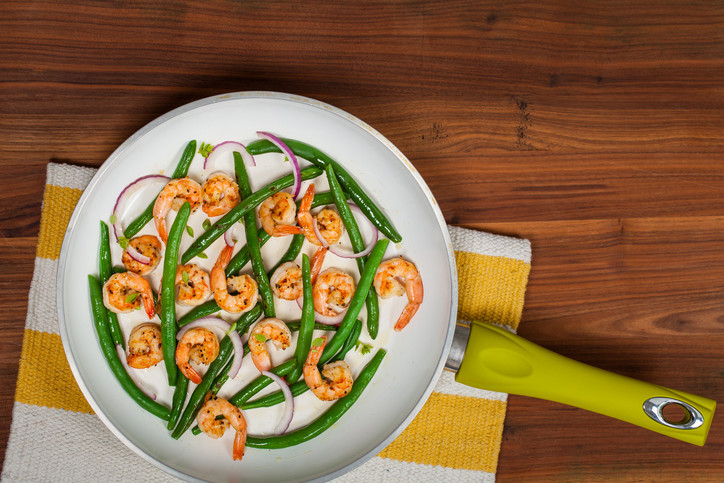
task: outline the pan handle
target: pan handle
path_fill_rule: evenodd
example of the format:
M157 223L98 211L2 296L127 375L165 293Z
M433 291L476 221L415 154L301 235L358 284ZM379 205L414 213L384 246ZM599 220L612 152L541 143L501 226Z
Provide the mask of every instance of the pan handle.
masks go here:
M497 326L478 322L471 324L470 335L462 362L456 375L456 381L468 385L485 389L538 398L566 404L616 418L688 443L704 446L717 403L710 399L644 382L602 370L573 360L552 352ZM682 421L671 421L664 416L663 409L669 405L678 406L685 415Z

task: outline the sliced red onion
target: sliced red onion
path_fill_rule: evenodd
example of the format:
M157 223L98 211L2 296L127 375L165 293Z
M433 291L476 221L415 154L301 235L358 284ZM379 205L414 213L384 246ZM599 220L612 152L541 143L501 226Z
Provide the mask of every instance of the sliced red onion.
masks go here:
M271 142L277 146L285 155L289 160L293 168L294 181L292 195L296 201L301 189L301 173L297 157L283 141L271 133L259 131L256 135Z
M232 247L235 245L235 241L233 238L233 231L236 224L233 224L224 234L224 240L227 245L227 246Z
M165 185L170 179L169 177L161 175L148 175L139 178L132 182L122 190L117 199L113 211L113 215L115 218L113 225L115 237L117 241L123 234L123 229L120 220L120 213L124 211L123 209L130 196L138 190L148 185L162 181Z
M156 400L157 396L155 392L148 387L142 380L138 378L134 370L128 365L126 355L124 350L120 344L117 344L116 347L118 355L125 369L129 376L140 390L150 398L153 400Z
M334 316L329 316L321 314L315 311L314 316L316 322L328 325L339 325L343 320L347 310L345 310ZM296 301L301 310L303 306L303 297L299 297Z
M243 353L243 345L239 333L235 330L231 330L231 324L217 317L203 317L185 325L180 329L176 335L177 340L180 340L189 330L200 327L207 328L215 328L220 330L227 334L232 343L234 350L234 357L228 372L230 378L233 379L237 375L242 363Z
M211 169L219 158L225 154L235 151L239 152L246 167L255 167L256 165L254 157L248 152L243 144L235 141L224 141L214 146L210 154L205 158L203 166L204 169Z
M131 258L136 261L144 265L151 265L151 258L140 253L129 243L126 249L126 251Z
M372 240L367 245L365 249L358 253L346 250L337 245L330 245L324 238L319 230L316 218L314 220L313 226L315 234L320 243L332 253L341 258L358 258L366 255L371 252L379 238L379 231L367 218L363 216L364 219L368 221L373 233ZM362 214L361 210L354 204L350 203L349 205L352 210Z
M285 399L285 406L284 411L274 431L277 435L285 433L289 426L293 417L294 411L294 404L293 395L287 383L279 376L269 371L262 371L261 374L271 379L279 385Z

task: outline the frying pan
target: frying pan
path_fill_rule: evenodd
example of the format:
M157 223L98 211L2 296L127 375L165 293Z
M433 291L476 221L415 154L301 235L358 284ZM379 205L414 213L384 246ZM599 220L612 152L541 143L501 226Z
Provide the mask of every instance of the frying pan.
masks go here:
M143 458L181 479L228 481L232 480L257 481L330 479L347 472L378 453L404 430L423 406L445 365L456 372L458 382L487 389L553 400L611 416L695 444L704 444L716 403L704 398L615 375L560 357L496 326L475 322L468 328L456 324L458 298L454 254L444 218L426 183L405 156L390 141L361 120L337 108L309 98L273 92L240 92L204 99L185 105L156 119L129 138L103 164L82 195L69 222L59 260L57 280L57 306L61 337L73 375L93 410L114 435ZM212 143L230 139L251 141L260 130L307 142L342 163L382 208L403 236L403 243L388 248L388 258L400 254L416 261L425 285L425 300L411 324L398 334L391 330L403 300L382 305L380 333L373 347L387 349L389 354L361 398L332 428L306 443L280 451L249 450L241 463L230 460L230 442L185 435L178 441L171 439L163 424L131 402L114 379L97 344L88 344L96 339L86 291L86 274L97 272L97 260L88 253L97 253L98 220L107 220L120 190L140 175L169 170L190 138ZM662 412L667 405L677 405L687 414L683 421L667 421ZM219 246L206 251L212 264ZM264 184L278 175L264 179L262 167L259 181ZM314 465L307 464L311 456L319 455Z

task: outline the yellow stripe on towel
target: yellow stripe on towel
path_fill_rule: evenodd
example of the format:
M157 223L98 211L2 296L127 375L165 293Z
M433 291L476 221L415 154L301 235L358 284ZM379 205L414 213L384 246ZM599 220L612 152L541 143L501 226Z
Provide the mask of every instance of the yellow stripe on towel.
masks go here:
M380 457L420 464L435 465L452 468L481 471L492 473L496 470L505 414L506 403L502 401L437 393L433 392L420 412L402 434L380 453Z
M60 335L26 329L24 333L15 398L19 402L32 405L62 409L77 412L89 413L93 412L77 385L69 366L63 348Z
M36 257L58 260L65 232L74 209L82 193L82 190L52 185L46 185L43 206L41 214L41 222Z
M509 326L516 330L521 318L527 281L531 265L523 261L505 257L484 255L462 251L455 251L459 292L458 319L469 321L475 320Z

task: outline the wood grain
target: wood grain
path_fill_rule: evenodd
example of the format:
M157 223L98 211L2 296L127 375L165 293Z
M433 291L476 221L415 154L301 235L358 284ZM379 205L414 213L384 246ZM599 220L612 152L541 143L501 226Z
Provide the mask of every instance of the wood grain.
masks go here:
M6 1L0 6L0 155L7 189L0 190L0 270L7 276L0 281L0 345L0 454L4 455L36 244L46 164L51 161L98 167L122 141L154 118L185 103L219 93L247 90L288 91L331 103L365 120L401 148L428 183L448 222L531 239L533 265L520 334L576 360L638 378L724 401L724 54L724 4L703 1L581 2L562 0L547 2L466 1L432 2L397 0L391 2L137 1ZM498 473L499 481L708 481L724 479L724 427L716 418L705 448L692 447L597 415L556 404L511 396Z

